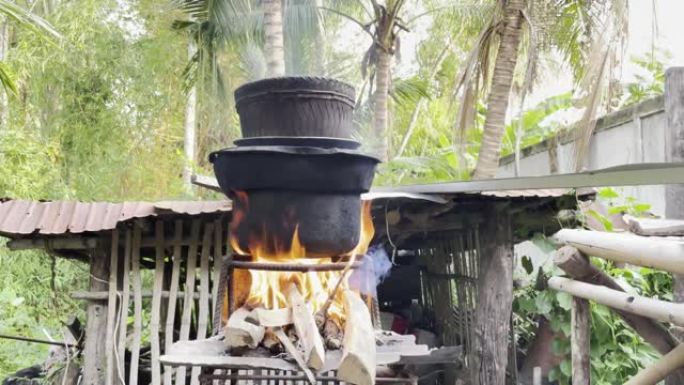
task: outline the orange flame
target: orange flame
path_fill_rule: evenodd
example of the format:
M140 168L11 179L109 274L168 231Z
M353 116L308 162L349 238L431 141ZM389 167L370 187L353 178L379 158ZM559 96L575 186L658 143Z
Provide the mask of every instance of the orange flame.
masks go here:
M342 326L345 318L342 303L341 293L348 285L348 273L343 277L343 271L296 272L250 270L248 274L241 273L235 275L236 305L252 308L263 307L268 309L283 308L290 306L285 294L290 285L294 284L308 303L312 306L314 313L322 308L341 278L340 286L328 309L328 317ZM249 239L246 251L240 247L235 231L247 214L244 210L248 210L247 194L243 192L236 192L235 197L240 203L235 205L241 209L234 211L231 227L230 243L236 253L251 256L252 262L272 263L323 264L333 262L334 255L321 258L307 258L306 250L299 237L299 228L295 225L290 243L278 238L276 234L266 234L266 225L262 233ZM358 257L366 253L374 234L370 202L366 201L362 204L361 213L360 236L357 246L347 255L350 264ZM249 291L245 292L244 287L249 287Z

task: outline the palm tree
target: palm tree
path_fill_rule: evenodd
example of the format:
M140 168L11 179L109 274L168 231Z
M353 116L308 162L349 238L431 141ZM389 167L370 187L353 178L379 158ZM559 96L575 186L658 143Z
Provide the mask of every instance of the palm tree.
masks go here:
M283 76L285 72L284 37L283 28L283 5L282 0L263 0L264 18L264 37L265 43L264 50L267 66L268 75L272 77Z
M293 40L300 40L299 34L321 29L320 20L317 16L316 4L308 0L264 0L257 2L253 0L176 0L178 7L187 14L188 19L175 21L174 25L175 29L187 32L189 36L189 61L184 72L187 96L184 131L184 153L187 161L183 171L183 179L191 192L192 167L196 162L197 146L196 133L198 125L197 113L200 106L204 103L221 106L218 101L225 101L224 85L218 60L220 51L230 50L239 58L247 79L256 80L264 76L278 77L286 74L285 43L288 36ZM287 27L283 21L285 17L293 28ZM212 111L213 116L222 111Z
M582 126L585 132L593 131L592 126L599 102L604 78L609 73L607 60L623 40L625 33L626 2L622 0L607 3L599 2L579 2L567 0L552 2L541 0L497 0L497 8L475 43L460 76L457 89L462 91L462 100L456 126L462 131L473 121L475 105L484 88L488 88L483 137L473 178L481 179L494 177L498 168L501 140L503 136L515 71L524 72L521 93L521 100L534 82L539 51L558 52L569 65L577 82L586 86L585 100L588 104ZM528 46L525 53L521 46L522 40L527 40ZM525 63L524 68L516 67L520 61ZM490 65L494 61L490 76Z
M359 3L371 20L367 22L363 22L352 16L337 9L324 7L322 9L338 14L360 26L372 39L372 43L363 60L363 71L365 76L367 68L371 67L374 69L372 77L374 81L372 129L375 140L373 152L383 161L389 160L389 146L388 123L391 70L391 58L395 54L399 40L398 35L401 30L407 30L399 15L406 4L406 0L387 0L382 4L376 0L369 0L371 11L361 1Z

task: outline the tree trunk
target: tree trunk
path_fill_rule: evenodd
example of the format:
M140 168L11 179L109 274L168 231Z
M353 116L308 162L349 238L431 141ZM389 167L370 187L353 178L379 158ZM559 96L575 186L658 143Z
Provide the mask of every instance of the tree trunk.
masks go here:
M506 373L508 366L508 350L510 338L510 321L513 298L513 281L512 277L513 263L513 244L511 236L510 219L506 213L496 213L494 209L490 211L491 225L485 227L481 233L481 245L482 245L477 293L476 324L472 346L471 377L472 385L504 385L506 381Z
M373 131L375 143L375 149L374 153L383 161L388 161L389 142L388 123L388 108L390 69L391 54L380 46L376 47L377 55L377 61L375 79L375 89L373 111L374 109L373 122Z
M263 0L264 16L265 55L267 66L267 74L271 77L275 77L284 76L285 72L284 45L283 25L282 14L282 0Z
M516 65L523 21L522 11L525 7L526 0L508 0L505 7L505 16L503 32L497 54L493 73L491 89L488 97L483 136L476 168L473 175L473 179L485 179L494 177L499 164L500 146L505 128L505 122L514 71Z
M197 103L196 87L194 84L191 89L188 91L185 111L184 134L184 145L185 165L183 169L183 181L188 192L192 192L192 184L191 179L193 166L195 162L196 134L196 125ZM188 45L188 55L191 60L195 54L197 49L194 41L191 40Z

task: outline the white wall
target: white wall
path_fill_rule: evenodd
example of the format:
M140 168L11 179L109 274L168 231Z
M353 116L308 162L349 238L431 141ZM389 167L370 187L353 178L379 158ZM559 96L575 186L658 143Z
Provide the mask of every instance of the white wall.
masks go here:
M591 142L588 157L588 170L595 170L628 164L666 161L666 121L661 97L657 100L649 100L628 109L619 111L599 120ZM658 215L665 215L665 186L639 186L637 187L624 187L619 189L625 196L632 196L638 200L652 205L652 212ZM538 176L550 174L549 152L542 147L521 159L520 166L521 176ZM559 173L574 173L574 142L561 140L557 150ZM503 160L496 177L502 178L515 176L515 166L510 156Z

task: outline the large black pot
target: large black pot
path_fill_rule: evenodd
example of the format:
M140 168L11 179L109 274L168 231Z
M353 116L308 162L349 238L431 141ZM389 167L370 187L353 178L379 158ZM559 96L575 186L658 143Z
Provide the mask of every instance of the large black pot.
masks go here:
M236 108L240 118L242 136L246 138L264 136L294 136L352 138L352 116L355 99L354 88L350 85L333 79L310 77L283 77L266 79L246 84L238 88L235 93Z
M275 238L289 242L296 226L299 239L306 251L306 255L296 256L312 258L347 254L359 243L361 199L358 194L328 194L307 192L260 190L247 192L249 208L243 206L243 202L234 198L234 210L246 209L249 213L236 226L233 232L242 250L248 250L248 240L253 238L271 241ZM273 243L264 245L272 252L276 247ZM264 237L264 230L269 235ZM289 250L289 244L285 245Z
M378 159L352 150L294 146L243 146L220 150L210 154L209 159L213 164L218 183L224 193L228 194L235 190L249 191L254 190L278 190L308 192L362 194L370 189Z
M375 168L379 160L352 150L296 146L246 146L220 150L209 155L220 187L234 202L236 212L243 208L244 203L234 197L234 191L243 191L247 193L249 207L246 215L239 224L236 235L241 246L245 249L250 238L255 236L259 239L265 239L258 234L266 227L269 234L278 233L288 239L294 230L291 226L297 225L299 237L307 252L307 257L338 255L351 251L359 241L361 200L360 194L368 191L372 183Z

